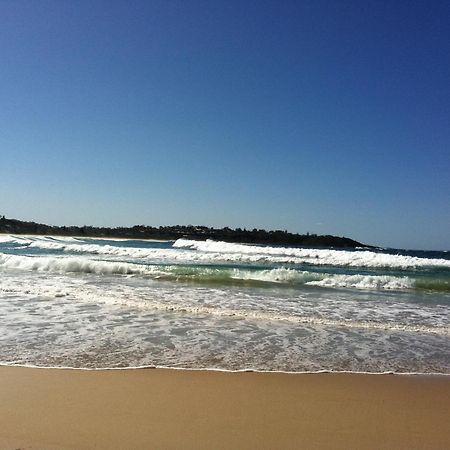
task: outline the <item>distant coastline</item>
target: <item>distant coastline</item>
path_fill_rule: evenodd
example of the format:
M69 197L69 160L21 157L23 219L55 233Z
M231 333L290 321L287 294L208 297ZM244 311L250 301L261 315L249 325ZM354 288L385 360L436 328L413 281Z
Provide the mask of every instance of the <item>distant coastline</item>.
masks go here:
M137 239L175 240L181 238L197 240L213 239L219 241L239 243L306 246L304 247L347 248L366 247L373 248L373 246L361 243L349 238L329 235L305 234L297 234L282 230L267 231L262 229L249 230L239 228L233 229L226 227L220 229L204 226L182 225L154 227L143 225L136 225L132 227L123 227L65 226L56 226L8 218L0 216L0 233L38 235L73 236L112 238Z

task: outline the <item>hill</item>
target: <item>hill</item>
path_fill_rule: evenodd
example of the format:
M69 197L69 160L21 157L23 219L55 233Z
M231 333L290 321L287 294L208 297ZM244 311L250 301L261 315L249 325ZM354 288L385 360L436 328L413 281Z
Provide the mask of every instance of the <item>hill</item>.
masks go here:
M268 231L260 229L247 230L239 228L233 229L226 227L220 229L203 226L183 225L153 227L142 225L136 225L132 227L118 227L114 228L86 226L55 226L7 218L3 215L0 219L0 233L39 235L70 236L101 237L107 238L175 240L181 238L200 240L210 239L236 243L246 243L316 247L354 248L359 247L372 247L346 237L339 237L330 235L302 234L291 233L285 230Z

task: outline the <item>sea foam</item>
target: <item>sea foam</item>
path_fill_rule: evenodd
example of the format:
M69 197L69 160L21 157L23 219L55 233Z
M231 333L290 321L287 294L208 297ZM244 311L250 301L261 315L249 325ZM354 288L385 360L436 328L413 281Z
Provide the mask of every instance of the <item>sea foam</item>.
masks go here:
M450 373L449 354L449 263L445 253L405 252L396 255L382 250L348 250L291 248L181 239L175 242L119 241L69 237L0 235L0 361L7 363L33 364L46 366L101 367L158 366L243 370L250 368L291 371L342 370L392 372Z
M5 254L0 254L0 268L59 273L91 273L101 275L141 275L158 279L165 279L175 281L206 283L215 283L240 282L247 283L252 282L291 286L317 286L329 288L350 288L375 290L397 290L414 289L415 281L407 277L400 277L384 275L350 275L313 272L282 267L265 270L198 266L162 265L150 265L113 261L96 260L85 257L55 256L28 256Z
M88 253L96 255L106 255L124 258L146 259L150 262L164 261L182 263L219 263L280 264L366 268L380 268L406 270L421 268L437 268L450 269L450 259L426 258L414 256L398 255L366 250L347 250L292 248L249 245L213 241L209 240L203 241L180 239L173 243L172 248L159 248L133 247L93 243L88 240L83 240L71 238L30 238L22 241L14 237L3 237L4 242L10 242L21 243L30 247L39 249L61 251L69 253Z
M11 269L17 269L38 271L59 272L74 272L104 274L126 274L141 273L145 271L145 268L139 267L132 264L115 262L90 260L86 258L58 257L25 256L4 254L0 254L0 266Z
M213 240L201 241L179 239L172 245L176 248L185 248L215 254L239 254L245 256L273 257L273 261L278 261L280 257L286 257L286 262L299 263L306 263L314 265L326 265L360 267L408 268L423 267L443 267L450 268L450 260L413 257L414 256L394 255L365 250L364 251L358 250L354 251L344 250L292 248L260 246L211 241Z

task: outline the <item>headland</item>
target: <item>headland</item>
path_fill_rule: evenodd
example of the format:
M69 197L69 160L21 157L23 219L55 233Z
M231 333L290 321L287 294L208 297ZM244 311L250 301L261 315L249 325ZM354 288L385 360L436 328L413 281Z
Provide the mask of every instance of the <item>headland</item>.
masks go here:
M135 239L175 240L181 238L200 240L212 239L219 241L238 243L282 245L323 248L343 248L372 247L349 238L329 235L318 235L314 233L301 234L291 233L286 230L272 230L254 229L250 230L239 228L233 229L228 227L218 228L203 226L186 225L164 226L157 227L142 225L136 225L132 227L117 227L113 228L107 227L81 226L57 226L6 218L5 216L0 216L0 233L36 235L70 236Z

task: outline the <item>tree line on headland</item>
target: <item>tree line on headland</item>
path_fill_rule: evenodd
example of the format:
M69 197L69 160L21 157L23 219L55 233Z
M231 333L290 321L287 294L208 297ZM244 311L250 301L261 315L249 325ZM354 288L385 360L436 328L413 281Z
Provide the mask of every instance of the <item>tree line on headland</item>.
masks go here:
M261 229L248 230L239 228L233 229L226 227L220 229L205 226L181 225L156 227L141 225L136 225L132 227L118 227L114 228L86 226L55 226L7 218L1 215L0 220L0 233L17 234L67 236L137 239L175 240L181 238L200 240L210 239L235 243L245 243L318 247L338 247L342 248L371 247L346 237L340 237L328 235L306 234L299 234L291 233L286 230L280 230L268 231Z

